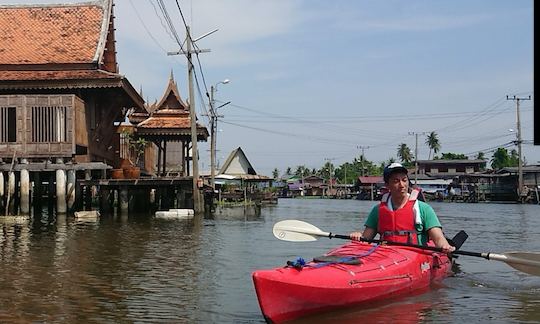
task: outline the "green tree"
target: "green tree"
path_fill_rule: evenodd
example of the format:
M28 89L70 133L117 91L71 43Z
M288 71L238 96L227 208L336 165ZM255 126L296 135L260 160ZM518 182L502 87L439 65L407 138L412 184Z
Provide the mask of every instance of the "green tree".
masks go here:
M407 163L411 162L412 158L412 156L410 148L404 143L402 143L398 146L397 151L397 157L401 159L401 161Z
M438 136L435 131L432 131L427 137L426 142L425 142L428 146L430 150L429 149L429 153L428 160L431 159L431 153L437 154L441 148Z
M288 176L291 176L292 175L292 171L291 167L287 167L285 174Z
M478 152L477 156L476 157L477 160L486 160L485 153L483 152Z
M492 157L491 164L492 168L495 169L499 169L507 167L514 167L518 165L518 155L516 151L512 150L510 154L508 153L507 149L503 148L498 148L494 153Z
M310 175L310 170L304 165L298 165L294 174L295 175L299 177L305 177Z
M460 153L442 153L440 157L437 156L433 158L436 160L440 159L441 160L466 160L469 158L465 155Z

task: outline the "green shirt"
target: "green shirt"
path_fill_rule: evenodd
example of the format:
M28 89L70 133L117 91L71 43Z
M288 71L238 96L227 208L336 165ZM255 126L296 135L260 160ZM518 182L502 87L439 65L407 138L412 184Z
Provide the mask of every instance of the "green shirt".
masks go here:
M442 227L435 212L431 206L426 203L421 201L417 201L420 213L421 224L415 224L420 244L425 245L429 239L427 232L430 229L434 227ZM380 204L377 204L372 208L364 225L371 228L378 230L378 224L379 208Z

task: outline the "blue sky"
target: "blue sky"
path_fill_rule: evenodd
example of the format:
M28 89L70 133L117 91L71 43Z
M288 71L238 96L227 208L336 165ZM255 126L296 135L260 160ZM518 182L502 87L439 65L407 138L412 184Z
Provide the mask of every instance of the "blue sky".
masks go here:
M223 163L232 150L240 145L258 173L269 175L275 167L282 172L288 167L305 166L317 169L330 159L336 166L359 156L360 146L369 147L364 151L367 159L379 162L395 157L399 143L407 143L414 153L415 137L408 133L437 131L443 152L464 153L474 157L478 151L484 151L489 158L493 153L487 149L499 147L515 139L516 117L516 102L506 100L506 95L533 96L533 1L517 0L428 1L404 0L399 1L235 0L178 1L195 38L215 29L219 31L198 41L199 48L209 48L212 52L199 55L203 73L197 69L202 96L196 95L197 112L201 121L208 124L203 105L207 105L203 77L207 88L229 78L230 84L220 84L215 95L218 104L232 101L219 112L224 116L218 123L218 161ZM179 48L167 31L156 0L115 0L118 59L120 70L150 102L161 98L172 69L183 98L187 96L186 57L165 54ZM533 100L521 103L522 136L525 141L533 139ZM185 34L176 1L164 0L178 35L183 39ZM522 150L529 165L540 161L540 148L525 143ZM209 143L199 143L202 171L209 168ZM419 159L428 159L428 149L421 134L418 147ZM0 3L54 3L59 1L1 1Z

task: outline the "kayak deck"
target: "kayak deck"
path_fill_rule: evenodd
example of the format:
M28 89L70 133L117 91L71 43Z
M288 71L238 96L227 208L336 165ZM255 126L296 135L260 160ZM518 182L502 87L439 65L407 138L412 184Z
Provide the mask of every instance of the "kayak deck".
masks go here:
M360 264L349 264L330 262L310 262L300 269L289 267L254 271L253 278L258 300L265 319L270 322L281 322L315 313L374 301L428 287L434 280L441 280L450 273L451 260L444 254L408 247L380 246L357 242L351 242L328 252L325 256L342 256L344 260L358 259Z

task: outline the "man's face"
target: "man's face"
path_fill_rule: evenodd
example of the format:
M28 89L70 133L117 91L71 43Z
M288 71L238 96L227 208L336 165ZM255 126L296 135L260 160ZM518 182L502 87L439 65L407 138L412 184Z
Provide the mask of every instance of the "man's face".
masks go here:
M403 195L408 193L409 180L407 174L403 172L395 172L389 175L388 181L386 185L392 196L393 195Z

